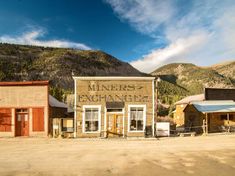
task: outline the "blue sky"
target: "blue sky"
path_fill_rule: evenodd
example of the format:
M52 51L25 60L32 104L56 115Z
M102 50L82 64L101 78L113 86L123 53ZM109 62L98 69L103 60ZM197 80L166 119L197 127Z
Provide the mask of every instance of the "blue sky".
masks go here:
M0 42L37 45L60 47L69 47L83 49L95 49L102 50L124 61L129 62L138 69L145 72L150 72L158 67L168 63L177 62L191 62L203 66L205 66L229 60L234 60L235 56L235 0L132 0L42 0L38 1L30 0L0 0Z

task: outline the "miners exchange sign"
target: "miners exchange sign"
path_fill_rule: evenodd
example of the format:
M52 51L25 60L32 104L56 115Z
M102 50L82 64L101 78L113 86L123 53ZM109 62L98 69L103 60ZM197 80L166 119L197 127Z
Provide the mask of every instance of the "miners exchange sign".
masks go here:
M111 102L119 101L126 102L147 102L151 101L151 97L147 94L145 94L146 90L145 92L146 87L144 84L130 83L129 84L127 80L125 83L115 83L107 82L89 81L85 86L83 89L84 90L82 94L77 95L77 101L80 102L102 102L100 101Z

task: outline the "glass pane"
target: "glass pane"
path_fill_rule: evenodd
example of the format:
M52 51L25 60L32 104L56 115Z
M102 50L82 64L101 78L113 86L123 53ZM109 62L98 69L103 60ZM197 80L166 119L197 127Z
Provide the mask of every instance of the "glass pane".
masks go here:
M85 111L85 131L87 132L91 132L98 131L99 127L98 117L99 113L98 115L99 111L98 108L86 108Z
M137 111L136 115L137 113L137 117L136 120L143 120L143 111Z
M92 116L92 120L97 121L98 121L98 112L93 112Z
M143 124L143 107L131 107L130 112L130 130L133 131L142 131L144 127Z
M88 121L92 120L92 116L90 111L87 111L85 114L85 120Z
M137 121L137 130L141 130L139 131L143 130L143 121L139 121L141 120Z

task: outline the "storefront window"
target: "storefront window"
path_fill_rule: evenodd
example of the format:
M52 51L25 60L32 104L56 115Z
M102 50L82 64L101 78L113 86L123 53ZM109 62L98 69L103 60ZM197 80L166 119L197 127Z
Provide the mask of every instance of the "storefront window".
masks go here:
M85 132L97 132L99 129L99 109L97 108L85 108Z
M142 107L131 107L130 110L130 131L143 131L144 129L144 108Z

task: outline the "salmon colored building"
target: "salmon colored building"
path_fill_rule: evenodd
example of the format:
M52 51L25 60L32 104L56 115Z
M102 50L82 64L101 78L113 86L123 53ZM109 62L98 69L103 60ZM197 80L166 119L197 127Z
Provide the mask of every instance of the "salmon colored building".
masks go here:
M32 81L30 82L0 82L0 137L30 136L47 136L49 131L49 97L48 93L49 81Z

